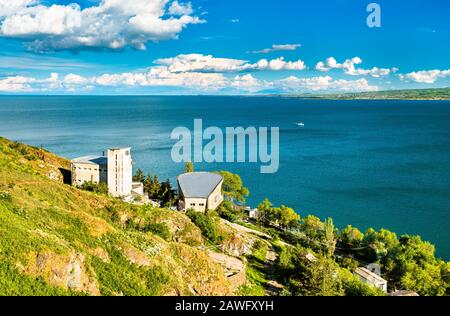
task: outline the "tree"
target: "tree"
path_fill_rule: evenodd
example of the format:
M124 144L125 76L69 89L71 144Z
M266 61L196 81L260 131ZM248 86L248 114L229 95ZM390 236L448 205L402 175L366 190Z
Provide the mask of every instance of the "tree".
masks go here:
M364 259L370 262L374 262L376 261L383 260L388 254L393 249L398 246L399 242L396 234L385 229L381 229L377 233L373 228L369 228L364 235L363 244L368 246L364 251Z
M145 179L145 177L143 171L140 169L138 169L133 177L133 181L137 182L144 183Z
M156 175L152 177L151 174L148 174L144 182L144 190L146 191L150 199L160 199L161 185L157 176Z
M359 229L355 228L350 225L347 225L342 231L340 235L340 240L345 247L351 248L355 248L360 247L364 237L363 233L360 232Z
M306 216L308 217L303 218L301 225L300 224L301 229L305 234L308 238L316 240L316 239L320 239L324 229L324 223L318 217L311 215Z
M300 216L294 211L295 210L284 205L281 205L280 207L274 210L274 215L279 225L285 228L290 228L295 226L298 225L298 224L300 220Z
M441 296L445 295L447 289L447 285L443 282L441 274L441 269L439 265L431 263L426 263L421 265L414 262L409 262L404 264L405 271L401 279L401 283L404 288L416 291L418 293L423 296Z
M278 224L279 222L280 214L279 216L280 210L279 208L274 208L272 204L269 199L265 198L257 207L258 211L258 215L259 221L262 225L267 226L269 226L273 224Z
M258 222L263 225L266 226L270 224L270 211L272 208L272 204L268 198L266 198L257 206L258 212Z
M223 194L230 199L234 201L237 201L245 204L246 198L249 194L249 190L243 186L243 182L240 176L236 174L231 173L227 171L221 171L217 172L225 179L222 186Z
M389 281L390 281L390 287L397 288L402 288L415 291L419 294L425 296L435 296L444 295L448 290L447 276L442 273L444 271L442 263L435 258L435 249L433 245L428 242L424 241L418 236L413 236L405 235L400 237L398 245L393 248L382 262Z
M305 274L304 285L302 289L299 289L300 293L309 296L340 296L344 294L344 290L339 275L339 266L330 258L325 257L319 254L315 262L307 266Z
M326 253L329 257L333 256L335 249L336 244L335 231L335 227L332 218L327 218L324 223L324 242L326 249Z
M159 190L158 196L161 201L162 206L167 207L173 206L176 202L176 194L174 189L173 189L169 179L168 179L162 183L160 187L160 192Z
M192 162L187 162L185 165L185 173L190 173L194 172L194 166Z

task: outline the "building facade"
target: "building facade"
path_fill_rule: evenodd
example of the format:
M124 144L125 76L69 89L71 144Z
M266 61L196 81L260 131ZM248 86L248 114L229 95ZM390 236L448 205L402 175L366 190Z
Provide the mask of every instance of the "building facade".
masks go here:
M178 178L178 188L179 198L178 209L181 211L194 210L198 212L205 212L208 210L215 210L222 203L223 199L222 191L223 177L217 174L205 172L194 172L180 175Z
M107 158L100 156L87 156L74 159L71 163L71 169L72 185L76 186L80 186L86 182L101 183L107 183L108 174L108 167Z
M77 158L71 161L71 169L72 185L76 186L80 186L84 183L88 182L99 183L106 183L110 194L115 197L126 197L131 196L133 190L143 194L142 186L135 183L133 189L132 172L132 167L131 148L114 148L108 150L107 156L89 156Z
M110 194L115 197L122 197L131 195L132 189L132 167L131 148L114 148L108 150L108 189Z

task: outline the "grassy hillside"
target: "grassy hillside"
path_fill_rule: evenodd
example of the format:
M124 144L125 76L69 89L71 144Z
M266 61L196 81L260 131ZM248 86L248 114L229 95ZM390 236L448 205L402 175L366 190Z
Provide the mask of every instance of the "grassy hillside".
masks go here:
M0 295L229 295L237 291L228 279L222 266L214 262L203 248L204 240L199 229L185 215L167 210L129 205L115 199L79 190L63 183L69 162L46 151L16 143L0 138ZM164 234L154 229L156 224L167 228Z

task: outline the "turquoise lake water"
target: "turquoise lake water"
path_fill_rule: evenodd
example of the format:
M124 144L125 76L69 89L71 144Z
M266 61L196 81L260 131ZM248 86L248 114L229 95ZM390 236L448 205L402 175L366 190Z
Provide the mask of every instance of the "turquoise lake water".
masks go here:
M171 130L178 126L193 127L193 118L202 118L204 126L232 127L241 126L280 127L280 168L277 174L259 174L259 164L196 164L196 170L227 170L240 174L252 193L247 202L254 207L267 196L276 204L287 204L304 216L311 213L323 218L331 216L339 227L350 224L364 230L370 227L390 229L398 233L418 234L437 245L437 254L450 260L450 102L414 101L346 101L304 100L275 97L32 97L2 96L0 100L0 136L43 147L67 158L100 153L111 146L131 146L136 167L157 174L161 179L168 178L174 181L177 174L183 171L185 165L172 162L170 152L175 141L170 139ZM295 122L304 122L304 128L297 127Z

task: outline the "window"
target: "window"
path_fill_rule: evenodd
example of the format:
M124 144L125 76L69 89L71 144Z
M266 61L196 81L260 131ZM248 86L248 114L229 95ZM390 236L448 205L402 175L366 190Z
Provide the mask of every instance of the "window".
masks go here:
M130 152L129 151L125 151L125 156L129 156L130 154Z
M206 205L204 203L200 203L199 206L204 207Z
M195 207L197 205L195 203L191 203L190 205L191 207Z

